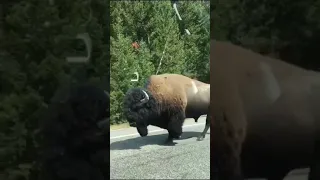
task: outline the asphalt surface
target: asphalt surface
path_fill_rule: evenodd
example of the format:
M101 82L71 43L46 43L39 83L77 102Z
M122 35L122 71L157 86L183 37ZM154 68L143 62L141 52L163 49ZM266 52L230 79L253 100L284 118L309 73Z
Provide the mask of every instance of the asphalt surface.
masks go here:
M205 116L198 119L200 120L196 124L193 119L186 119L183 129L184 132L181 139L173 141L177 143L173 146L165 146L164 143L168 135L167 131L153 126L148 127L149 133L147 137L140 137L135 128L129 128L112 131L110 133L110 179L210 179L210 129L203 141L197 141L197 136L203 131L205 124ZM284 180L307 180L308 169L301 169L290 172ZM252 180L260 180L258 179L249 179Z
M203 141L197 141L197 137L203 130L205 126L205 115L204 117L200 117L198 123L194 123L194 119L186 119L184 124L182 137L178 140L173 140L176 144L173 146L165 146L164 143L168 135L167 131L156 127L150 126L148 127L149 133L147 137L140 137L135 128L130 128L112 131L110 133L110 179L210 179L210 129Z

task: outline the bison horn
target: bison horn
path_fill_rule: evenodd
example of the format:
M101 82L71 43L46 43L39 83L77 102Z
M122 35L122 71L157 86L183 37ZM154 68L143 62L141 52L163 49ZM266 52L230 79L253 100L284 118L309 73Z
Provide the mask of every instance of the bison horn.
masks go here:
M144 98L139 101L143 104L147 102L148 100L149 102L149 95L143 90L141 91L145 94L145 98Z

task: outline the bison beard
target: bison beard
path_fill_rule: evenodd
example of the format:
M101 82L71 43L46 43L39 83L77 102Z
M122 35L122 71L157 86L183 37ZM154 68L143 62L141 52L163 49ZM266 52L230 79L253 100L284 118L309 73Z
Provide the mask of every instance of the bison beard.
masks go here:
M42 146L43 150L42 165L40 179L49 180L68 180L72 179L77 180L103 180L109 178L109 121L110 114L109 111L109 94L100 89L90 85L82 85L63 92L67 94L69 90L70 97L66 101L54 102L49 106L49 110L47 115L43 121L42 127L43 139Z
M141 137L148 135L147 125L153 125L165 129L167 129L169 134L166 143L173 143L173 139L181 137L182 131L182 127L185 117L183 109L179 106L175 106L168 111L162 111L159 103L155 99L151 93L144 89L140 88L133 88L128 91L124 99L124 114L128 121L131 126L136 127ZM146 103L142 103L140 100L146 98L144 91L149 95L149 99Z

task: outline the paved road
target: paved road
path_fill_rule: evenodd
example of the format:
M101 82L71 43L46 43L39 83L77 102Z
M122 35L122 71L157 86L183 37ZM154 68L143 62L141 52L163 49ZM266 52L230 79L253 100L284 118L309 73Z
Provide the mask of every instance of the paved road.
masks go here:
M167 137L167 131L151 126L148 127L149 131L149 135L146 137L141 137L137 134L137 130L133 128L129 128L110 132L110 179L210 179L210 128L206 137L203 141L197 141L196 138L204 128L205 124L205 117L201 117L196 124L193 119L187 119L184 124L182 138L178 140L173 140L176 144L173 146L164 146L163 143Z
M143 138L138 135L136 128L128 128L120 130L110 131L110 178L113 179L210 179L210 128L206 137L203 141L197 141L196 138L203 129L205 124L205 117L201 117L196 124L193 119L188 119L186 120L183 128L184 132L181 140L175 140L176 146L164 146L163 143L167 137L167 131L152 126L148 127L149 131L149 135ZM297 170L293 171L283 180L307 180L308 169ZM257 179L249 179L252 180L259 180Z

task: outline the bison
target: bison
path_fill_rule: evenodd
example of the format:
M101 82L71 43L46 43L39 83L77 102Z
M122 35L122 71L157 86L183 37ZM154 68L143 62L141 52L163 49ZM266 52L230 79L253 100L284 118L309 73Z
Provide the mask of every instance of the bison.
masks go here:
M109 133L110 129L109 120L110 115L109 110L110 101L108 93L93 85L85 83L85 84L76 85L72 87L62 88L58 91L57 96L49 106L48 111L41 124L41 130L43 137L43 141L41 141L43 155L41 159L42 168L39 179L48 180L65 180L69 179L96 180L104 180L109 178L109 152L110 148L109 139Z
M161 75L153 75L148 78L144 88L131 88L126 94L124 98L124 115L131 126L136 128L141 137L146 136L148 133L147 125L153 125L165 129L167 129L169 134L166 143L172 143L174 138L179 138L182 133L182 128L185 118L194 118L196 122L201 115L207 114L208 108L210 101L210 85L179 74L163 74ZM199 137L200 140L204 138L203 132Z
M296 168L311 167L312 177L309 173L309 179L320 179L316 172L315 168L319 163L318 159L313 159L317 153L314 149L315 142L318 141L320 114L318 107L320 107L320 73L304 69L285 62L258 54L227 42L212 40L211 45L211 80L210 84L214 87L211 91L211 104L212 138L211 147L214 178L226 180L239 180L245 178L266 178L270 180L282 180L288 172Z

